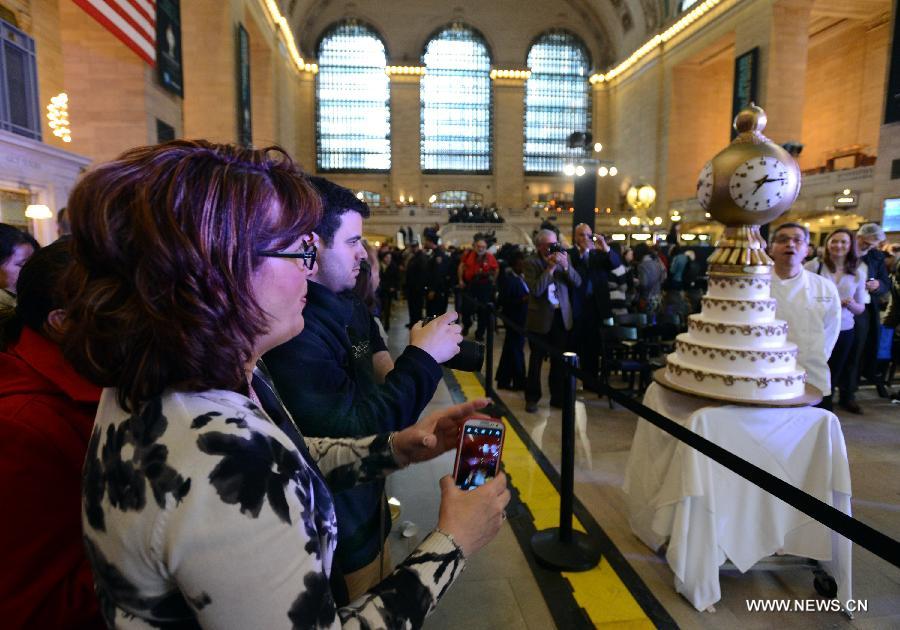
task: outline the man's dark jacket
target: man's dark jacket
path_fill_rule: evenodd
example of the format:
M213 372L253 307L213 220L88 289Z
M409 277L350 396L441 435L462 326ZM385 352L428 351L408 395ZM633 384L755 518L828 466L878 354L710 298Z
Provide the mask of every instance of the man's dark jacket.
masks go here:
M622 264L619 256L612 248L607 252L600 249L591 249L586 257L582 255L576 246L568 249L569 260L582 279L581 285L572 292L573 310L576 316L585 316L593 325L597 318L607 318L612 316L609 281L618 282L612 271Z
M442 247L438 246L433 250L427 260L425 270L425 289L428 291L434 291L439 294L446 295L454 284L453 280L456 276L450 257Z
M873 278L879 281L879 288L870 295L872 299L868 309L877 312L880 308L882 299L889 293L891 286L891 279L885 263L886 254L883 252L873 247L859 258L868 266L867 278Z
M313 437L356 437L399 430L413 424L431 399L442 376L442 370L429 354L417 347L407 346L382 385L375 383L372 365L372 345L368 318L359 316L359 301L348 293L338 295L318 283L310 282L304 314L305 329L291 340L267 353L263 358L279 393L303 434ZM382 493L381 484L367 484L336 495L335 504L338 520L338 563L345 574L358 569L375 559L381 546L379 512ZM384 534L389 531L389 519Z

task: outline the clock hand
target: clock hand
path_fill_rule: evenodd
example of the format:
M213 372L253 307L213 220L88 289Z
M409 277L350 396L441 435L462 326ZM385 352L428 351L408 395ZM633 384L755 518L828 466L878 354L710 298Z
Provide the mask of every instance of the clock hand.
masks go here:
M756 185L751 194L755 194L768 179L768 175L764 175L763 177L753 181Z
M769 178L767 175L762 178L758 180L755 180L756 186L753 191L754 194L763 184L767 183L771 183L781 181L785 181L784 178Z

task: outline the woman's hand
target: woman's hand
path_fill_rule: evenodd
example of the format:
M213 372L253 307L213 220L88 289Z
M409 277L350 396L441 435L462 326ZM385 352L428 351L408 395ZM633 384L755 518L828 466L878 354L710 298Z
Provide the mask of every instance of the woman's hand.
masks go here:
M461 549L464 556L468 557L480 549L495 537L505 517L504 510L510 499L506 475L502 473L474 490L464 491L455 486L451 476L445 476L440 481L441 499L438 528L451 535Z
M458 443L460 427L468 419L473 418L490 419L485 415L476 412L491 401L485 398L458 404L428 415L415 424L401 431L395 433L392 441L395 459L402 466L417 462L426 461L456 447Z

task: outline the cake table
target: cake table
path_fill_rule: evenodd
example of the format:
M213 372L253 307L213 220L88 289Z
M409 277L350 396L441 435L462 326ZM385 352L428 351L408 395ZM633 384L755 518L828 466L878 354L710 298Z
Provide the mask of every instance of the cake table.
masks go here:
M670 436L643 419L639 419L625 474L624 488L627 498L630 525L635 534L654 551L668 541L666 558L675 576L675 588L699 610L705 610L721 598L718 575L719 567L729 558L741 572L749 570L758 561L778 552L820 560L837 582L839 600L844 603L852 597L850 541ZM851 488L846 447L838 417L827 411L812 407L758 408L720 404L670 391L655 383L645 393L644 404L711 441L849 515Z

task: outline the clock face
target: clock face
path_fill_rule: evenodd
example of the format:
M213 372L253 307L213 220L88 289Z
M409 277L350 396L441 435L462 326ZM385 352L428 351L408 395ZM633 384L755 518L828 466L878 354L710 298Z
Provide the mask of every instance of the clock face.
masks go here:
M731 197L736 204L745 210L752 211L766 211L792 196L794 189L794 176L791 170L775 157L756 157L742 163L735 171L731 177L729 187Z
M713 166L711 161L706 163L701 172L697 182L697 198L701 206L704 210L708 210L710 201L712 196L713 186Z

